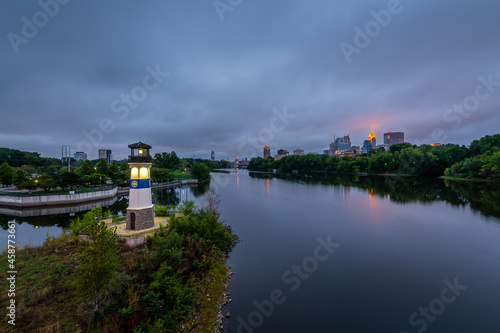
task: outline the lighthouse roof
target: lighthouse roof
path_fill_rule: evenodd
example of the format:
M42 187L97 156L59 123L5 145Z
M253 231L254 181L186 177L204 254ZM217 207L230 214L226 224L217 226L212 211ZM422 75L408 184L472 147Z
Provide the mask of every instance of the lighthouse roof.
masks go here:
M136 148L151 149L152 147L150 145L143 143L140 141L139 142L128 145L129 148Z

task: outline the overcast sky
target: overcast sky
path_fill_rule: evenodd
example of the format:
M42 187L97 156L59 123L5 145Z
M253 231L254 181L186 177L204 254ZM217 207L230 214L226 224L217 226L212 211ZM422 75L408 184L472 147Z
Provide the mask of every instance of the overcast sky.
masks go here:
M38 152L45 156L61 157L61 145L71 145L72 152L83 150L94 160L99 148L110 148L118 160L127 156L129 144L140 140L153 146L153 153L174 150L182 157L209 158L213 149L217 159L262 155L262 146L269 144L274 155L279 148L291 150L301 148L308 152L322 152L336 136L351 134L352 144L361 145L371 131L375 132L379 144L385 131L404 131L406 141L414 143L453 143L466 144L485 135L500 132L500 2L496 0L405 0L401 1L303 0L223 0L216 2L209 0L115 0L109 1L3 0L0 4L0 32L3 37L0 49L0 146Z

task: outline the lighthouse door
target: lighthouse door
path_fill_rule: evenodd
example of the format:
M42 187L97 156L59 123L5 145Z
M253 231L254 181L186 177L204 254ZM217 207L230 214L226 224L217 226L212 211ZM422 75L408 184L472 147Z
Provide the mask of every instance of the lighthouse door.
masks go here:
M131 223L130 226L131 230L135 230L135 213L131 213L130 216Z

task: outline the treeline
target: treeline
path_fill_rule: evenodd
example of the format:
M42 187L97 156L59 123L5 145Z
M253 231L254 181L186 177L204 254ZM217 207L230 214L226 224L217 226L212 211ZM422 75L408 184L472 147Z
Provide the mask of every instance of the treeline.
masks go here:
M9 164L12 167L19 167L25 165L30 165L36 167L45 167L56 164L61 164L60 160L56 158L46 158L40 157L40 154L35 152L27 152L13 149L5 148L0 148L0 164L5 163Z
M347 174L365 173L372 174L406 174L418 176L447 176L465 178L482 178L490 180L497 180L499 176L500 162L500 133L492 136L486 136L471 143L469 147L450 144L439 146L422 145L418 146L406 143L393 145L387 151L383 148L373 150L366 154L354 156L339 157L324 155L287 156L277 161L271 157L266 159L260 158L252 159L248 166L249 170L266 172L274 170L287 173L325 172Z
M177 171L183 172L190 171L192 176L200 181L204 181L210 179L210 171L217 168L225 168L229 166L229 161L213 161L205 159L179 158L173 150L171 153L164 152L155 154L153 160L153 165L151 171L151 177L155 179L168 180L174 179L175 173Z
M82 161L70 160L70 170L65 161L63 165L60 159L40 157L40 153L28 152L6 148L0 148L0 185L18 185L19 189L33 190L39 188L47 190L58 188L64 189L79 186L105 184L109 181L115 184L125 185L130 177L130 170L127 161L113 161L109 164L103 159ZM201 159L180 159L175 152L168 153L164 152L155 154L151 171L151 179L169 181L176 179L196 178L202 181L210 179L210 170L227 167L229 162L225 161L213 161Z
M119 165L115 160L110 165L104 160L100 160L95 165L89 160L82 162L80 167L74 167L68 171L67 167L59 168L54 171L49 170L39 174L30 175L23 166L18 168L12 167L5 162L0 165L0 182L4 185L17 185L19 189L33 190L41 188L47 191L58 187L62 189L69 188L71 189L76 186L82 186L104 184L109 180L116 184L123 184L130 178L130 172L127 163L123 162Z

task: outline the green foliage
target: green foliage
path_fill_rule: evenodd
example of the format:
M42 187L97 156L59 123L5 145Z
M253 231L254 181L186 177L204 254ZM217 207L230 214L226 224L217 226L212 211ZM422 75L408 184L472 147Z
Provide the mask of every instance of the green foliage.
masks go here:
M167 205L155 205L155 216L169 216L168 207Z
M13 176L14 172L12 168L8 163L4 162L0 165L0 183L2 183L4 185L11 185L13 181Z
M119 171L119 168L117 162L114 160L113 160L109 168L109 169L111 173L115 173Z
M56 181L50 176L48 175L44 175L37 178L37 183L39 187L45 189L43 190L48 191L51 189L55 188L57 185Z
M144 309L147 315L151 317L156 317L162 314L165 307L165 303L163 299L161 298L161 294L153 291L149 291L146 295L143 296L142 301L144 305Z
M127 162L122 162L120 166L120 171L127 172L129 172L130 174L130 170L129 166Z
M467 158L464 160L453 164L446 172L445 176L464 178L481 178L495 181L500 179L500 148L495 147L481 155L476 156L472 158Z
M219 168L226 168L230 166L230 162L225 160L219 161L212 161L207 159L203 159L197 158L196 159L190 158L183 158L180 163L183 163L183 167L180 167L181 170L189 168L191 168L197 163L201 163L205 165L211 170Z
M26 173L23 169L19 168L18 168L13 172L12 183L13 183L17 185L21 184L23 182L28 181L28 178Z
M163 169L176 169L180 162L180 159L179 159L174 151L170 152L172 153L166 153L166 152L154 154L153 164L154 166L155 167Z
M98 163L96 165L96 172L103 175L110 176L111 174L110 168L108 162L104 159L100 159Z
M92 297L94 304L94 316L100 314L100 308L103 298L113 289L119 285L118 270L120 267L118 256L119 249L117 244L118 238L114 228L108 228L103 220L104 217L101 206L93 209L85 215L84 220L88 222L85 226L85 230L90 240L81 243L81 253L79 256L79 264L77 267L77 284L79 294L85 297Z
M27 190L31 191L36 189L38 186L38 184L35 179L32 179L22 182L18 185L18 189L23 190Z
M76 219L71 220L69 225L66 230L69 230L72 236L77 236L81 234L88 226L98 223L106 217L103 211L102 207L98 206L93 208L88 212L81 217L77 217Z
M77 173L69 171L63 171L57 175L57 183L59 187L63 189L67 187L72 188L80 183L80 177Z
M199 163L195 163L195 164L192 169L192 176L200 181L204 181L210 179L210 170L205 164Z
M168 169L154 167L156 168L151 168L151 178L157 180L170 181L175 179L173 170Z
M497 134L493 135L487 135L484 137L478 140L474 140L470 145L469 150L468 157L473 157L484 154L485 153L495 147L500 148L500 134Z
M90 160L85 160L82 165L77 171L78 173L81 177L91 175L96 172Z
M81 177L81 179L84 183L89 184L97 185L98 184L103 184L109 179L106 175L98 173L94 173L92 174Z

